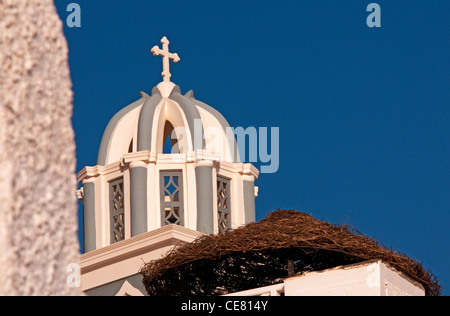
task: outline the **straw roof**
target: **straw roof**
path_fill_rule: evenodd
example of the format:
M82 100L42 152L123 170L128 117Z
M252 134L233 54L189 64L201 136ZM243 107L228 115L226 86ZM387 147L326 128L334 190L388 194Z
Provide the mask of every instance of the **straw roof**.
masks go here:
M401 253L389 249L347 225L334 225L316 219L305 213L287 210L279 210L269 214L264 220L218 235L207 235L200 237L193 242L176 247L160 260L152 261L144 265L139 272L143 275L143 283L149 295L220 295L278 283L288 276L288 261L294 262L294 273L299 274L311 271L318 271L339 266L377 259L381 260L423 286L428 296L441 295L441 289L436 278L431 272L424 269L421 263Z

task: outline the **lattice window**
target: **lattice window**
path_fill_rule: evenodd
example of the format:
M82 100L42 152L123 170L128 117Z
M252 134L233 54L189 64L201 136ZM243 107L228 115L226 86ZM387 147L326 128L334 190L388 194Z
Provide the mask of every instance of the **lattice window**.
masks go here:
M230 180L221 177L217 177L217 198L218 220L219 233L224 233L231 229L231 214L230 191Z
M161 212L162 226L173 224L184 226L183 199L182 172L180 171L161 171L160 176L161 205Z
M110 191L110 218L111 228L110 226L111 234L111 244L125 239L125 223L124 200L124 187L123 178L121 178L110 183L109 189Z

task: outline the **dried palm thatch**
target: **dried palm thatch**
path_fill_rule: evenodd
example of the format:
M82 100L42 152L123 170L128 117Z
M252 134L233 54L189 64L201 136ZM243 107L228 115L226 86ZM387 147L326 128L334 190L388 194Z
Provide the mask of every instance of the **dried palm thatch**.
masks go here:
M347 225L335 225L315 219L307 214L295 211L278 210L269 214L265 219L220 235L201 236L193 242L176 247L160 260L152 261L144 265L140 271L143 276L143 283L149 295L220 295L278 283L288 275L288 261L294 264L294 274L333 268L337 266L351 264L375 259L379 259L423 285L427 295L434 296L441 294L441 289L434 274L424 269L421 263L393 250L389 249Z

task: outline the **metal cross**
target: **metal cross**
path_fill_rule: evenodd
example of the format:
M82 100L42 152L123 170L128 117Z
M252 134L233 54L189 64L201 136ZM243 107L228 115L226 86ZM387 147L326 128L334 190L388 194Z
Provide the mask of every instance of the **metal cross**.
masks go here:
M171 73L170 72L170 59L172 59L174 63L176 63L181 60L177 53L173 53L175 54L169 52L169 40L165 37L163 37L161 41L163 49L160 49L157 45L152 48L151 52L156 56L163 56L163 70L162 74L164 83L165 82L170 82Z

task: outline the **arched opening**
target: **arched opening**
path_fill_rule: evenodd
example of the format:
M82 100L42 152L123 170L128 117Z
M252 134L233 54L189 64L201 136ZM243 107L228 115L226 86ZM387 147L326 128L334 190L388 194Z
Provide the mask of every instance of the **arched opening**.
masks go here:
M178 144L178 139L174 138L175 134L174 133L174 128L172 124L168 121L166 121L165 124L164 128L163 141L164 141L163 146L163 154L173 154L180 153L179 147Z

